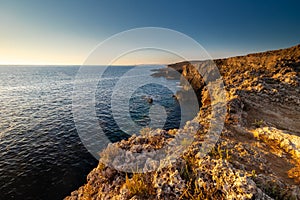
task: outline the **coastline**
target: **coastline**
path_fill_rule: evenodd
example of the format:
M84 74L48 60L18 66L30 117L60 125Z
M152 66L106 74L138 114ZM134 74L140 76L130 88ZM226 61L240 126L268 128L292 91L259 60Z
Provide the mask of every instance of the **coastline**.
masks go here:
M186 62L173 64L156 72L155 77L171 77L169 67L179 72L187 79L197 93L200 104L199 114L181 130L149 130L141 135L135 136L111 145L101 154L110 157L112 150L116 147L127 150L130 154L137 152L162 148L166 144L182 131L195 131L194 124L199 124L200 128L195 134L194 142L184 153L168 166L149 173L125 173L104 165L105 161L100 159L98 167L91 171L87 178L87 183L72 193L67 199L186 199L194 198L233 199L300 199L300 128L298 123L300 119L299 73L300 59L300 44L290 48L223 59L214 60L223 78L226 90L227 112L224 128L216 145L208 155L201 157L199 153L210 125L211 113L211 100L207 87L193 65L201 66L206 61L194 62L190 63ZM129 158L128 163L133 162Z

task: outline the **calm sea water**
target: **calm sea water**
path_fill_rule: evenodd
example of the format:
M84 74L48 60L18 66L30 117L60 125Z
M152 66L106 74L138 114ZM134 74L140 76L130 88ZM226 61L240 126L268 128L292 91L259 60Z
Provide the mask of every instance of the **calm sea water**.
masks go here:
M0 175L0 199L61 199L86 182L86 176L90 170L97 166L98 161L89 153L83 145L78 135L75 125L72 112L72 94L74 81L79 68L70 66L64 67L38 67L28 66L24 67L0 66ZM144 66L136 68L135 74L128 76L128 85L131 79L151 80L154 84L148 84L137 88L130 100L129 108L120 107L117 111L122 112L129 109L132 120L141 126L150 125L149 112L150 105L147 101L147 96L153 98L154 103L165 107L167 114L167 120L163 128L179 128L180 108L177 101L172 98L172 91L161 85L176 89L178 83L173 80L166 80L162 78L154 78L150 76L152 70L163 66ZM121 77L127 76L126 72L134 67L109 67L100 79L96 93L96 101L95 106L99 123L110 141L114 142L129 136L125 131L119 128L112 114L110 102L115 87ZM127 91L117 93L120 100Z

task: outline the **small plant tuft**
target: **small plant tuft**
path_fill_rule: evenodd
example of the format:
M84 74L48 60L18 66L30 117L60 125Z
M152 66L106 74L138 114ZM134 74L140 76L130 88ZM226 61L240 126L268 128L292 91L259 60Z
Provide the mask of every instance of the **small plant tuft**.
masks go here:
M255 119L255 120L252 124L257 128L261 127L265 122L263 121L265 120L260 119L262 120L259 120Z
M140 134L143 136L148 136L150 133L152 129L149 127L147 126L145 127L140 130Z
M155 191L152 184L152 179L150 175L146 173L134 173L130 179L127 173L126 175L125 182L125 187L130 191L130 195L132 196L137 195L141 197L147 197L151 196L155 194Z

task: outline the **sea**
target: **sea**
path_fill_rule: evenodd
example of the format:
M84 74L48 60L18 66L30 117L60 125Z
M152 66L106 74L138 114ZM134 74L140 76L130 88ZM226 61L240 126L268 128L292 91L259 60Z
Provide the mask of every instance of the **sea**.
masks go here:
M90 76L80 76L80 80L78 80L78 72L83 66L0 66L0 199L62 199L85 183L87 174L98 165L98 160L92 156L83 144L76 128L72 106L74 85L76 81L87 82ZM165 67L160 65L144 65L142 66L84 66L97 70L103 70L103 74L99 75L95 95L95 101L94 105L98 122L110 142L115 142L124 139L135 133L130 132L130 127L126 127L126 123L116 122L119 113L128 112L132 121L140 127L147 127L152 123L149 114L151 105L159 105L165 108L167 117L162 129L169 129L178 128L180 124L180 106L173 96L174 92L179 89L177 80L168 80L162 77L152 77L153 70ZM114 113L111 104L114 92L118 91L117 97L121 99L129 95L127 90L116 90L116 86L129 85L132 80L142 80L148 84L137 85L130 98L129 106L114 106ZM91 126L89 118L85 116L86 124ZM93 73L92 69L87 72Z

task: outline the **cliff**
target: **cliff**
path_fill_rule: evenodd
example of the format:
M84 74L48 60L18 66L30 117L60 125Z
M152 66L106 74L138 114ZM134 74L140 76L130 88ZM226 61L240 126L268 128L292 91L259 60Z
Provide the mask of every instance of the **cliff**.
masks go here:
M144 130L141 134L111 145L103 152L98 167L91 171L87 178L87 183L65 199L300 199L300 106L299 84L300 62L300 45L286 49L252 54L230 58L214 60L222 76L226 92L226 106L227 112L224 126L221 135L213 149L204 157L200 155L201 149L210 125L210 120L212 113L210 93L202 77L195 68L204 65L207 61L177 63L168 66L178 71L191 83L193 88L197 93L200 104L200 111L194 120L188 122L182 130ZM113 155L114 148L118 147L129 152L124 162L132 163L131 153L161 148L172 140L177 134L194 131L195 136L193 142L181 155L168 165L159 168L153 172L141 173L124 173L104 164L106 159ZM185 90L178 94L178 98L185 98ZM156 73L156 76L163 75L166 70ZM200 125L198 129L193 128L195 124Z

